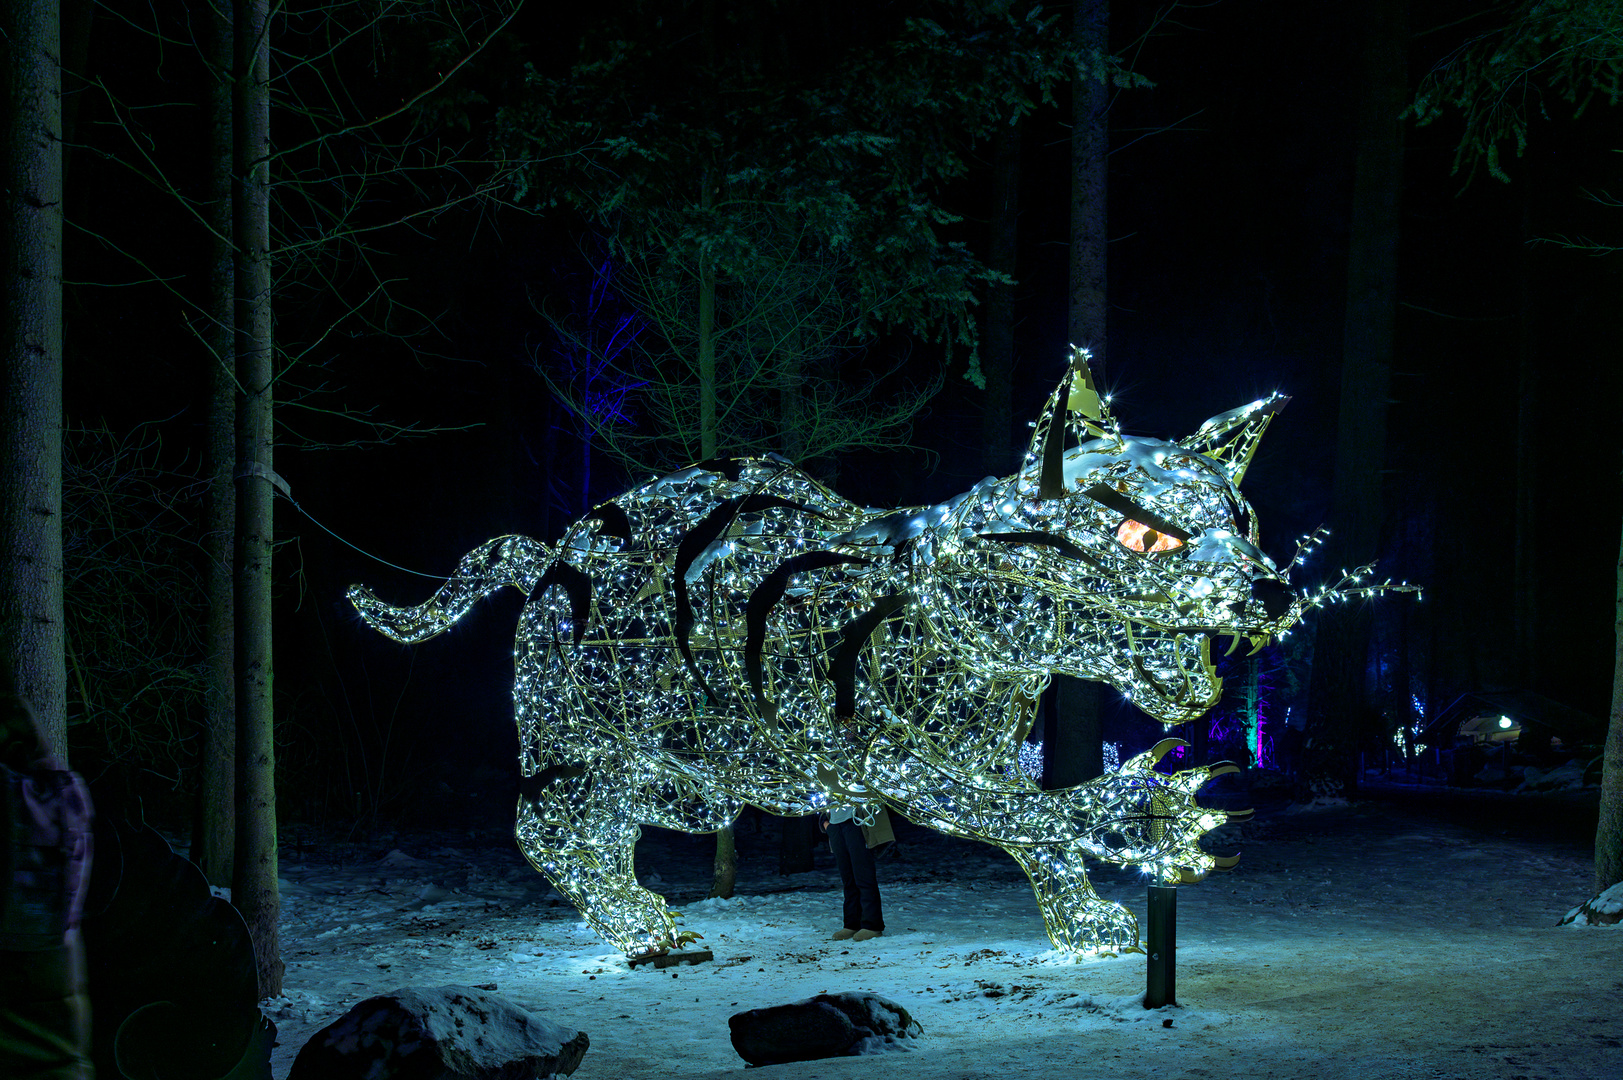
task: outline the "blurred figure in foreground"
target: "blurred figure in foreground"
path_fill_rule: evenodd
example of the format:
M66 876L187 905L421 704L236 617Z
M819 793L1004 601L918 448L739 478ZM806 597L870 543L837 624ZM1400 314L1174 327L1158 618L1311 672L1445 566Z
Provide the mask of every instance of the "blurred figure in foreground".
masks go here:
M94 1075L90 1060L90 1012L83 954L78 926L88 883L91 857L91 802L82 778L67 769L46 743L28 704L14 694L0 690L0 1076L8 1080L89 1080Z

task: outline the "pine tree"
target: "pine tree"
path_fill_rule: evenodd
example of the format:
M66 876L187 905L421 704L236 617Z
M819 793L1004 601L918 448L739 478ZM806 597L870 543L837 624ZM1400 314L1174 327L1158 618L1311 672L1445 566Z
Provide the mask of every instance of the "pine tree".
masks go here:
M5 220L0 226L0 265L6 269L8 294L0 307L0 509L0 663L6 667L0 678L15 680L18 694L30 701L52 746L66 756L66 678L62 575L62 158L59 5L53 0L0 4L0 198L4 198Z

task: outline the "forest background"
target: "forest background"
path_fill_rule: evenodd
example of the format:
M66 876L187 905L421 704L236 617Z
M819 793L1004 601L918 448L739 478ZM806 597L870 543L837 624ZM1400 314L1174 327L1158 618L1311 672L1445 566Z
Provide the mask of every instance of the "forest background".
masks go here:
M1423 583L1425 602L1389 598L1326 630L1318 645L1267 655L1271 730L1311 725L1340 762L1387 747L1473 689L1527 689L1600 719L1611 709L1620 496L1617 429L1623 332L1616 55L1580 72L1598 99L1548 78L1547 50L1510 55L1524 75L1493 91L1522 129L1468 109L1398 117L1437 79L1486 63L1474 49L1526 10L1457 2L1082 4L1082 14L1021 4L603 4L563 12L541 5L406 3L166 8L74 1L57 10L61 64L63 692L43 710L64 725L75 766L230 875L232 839L206 840L210 733L251 707L211 689L210 660L226 654L210 571L252 564L267 601L259 694L271 821L347 832L499 821L512 811L517 752L508 695L517 595L495 600L443 641L403 650L364 629L343 598L353 581L411 601L481 540L515 531L550 540L592 504L678 459L780 449L867 506L929 504L1007 470L1078 326L1077 215L1106 223L1105 309L1090 316L1099 377L1129 430L1166 437L1277 389L1292 395L1246 481L1276 559L1321 522L1343 538L1316 575L1375 558L1379 574ZM716 312L769 310L773 295L742 290L775 266L797 313L726 341ZM263 516L257 550L230 556L216 513L222 489L245 492ZM1105 740L1141 750L1157 730L1111 693L1094 703ZM1077 144L1081 114L1106 135L1107 184L1080 185ZM1534 5L1605 27L1618 25L1617 3ZM705 399L748 405L750 423L722 432ZM814 421L862 414L869 426L830 432ZM1500 154L1459 154L1463 137Z

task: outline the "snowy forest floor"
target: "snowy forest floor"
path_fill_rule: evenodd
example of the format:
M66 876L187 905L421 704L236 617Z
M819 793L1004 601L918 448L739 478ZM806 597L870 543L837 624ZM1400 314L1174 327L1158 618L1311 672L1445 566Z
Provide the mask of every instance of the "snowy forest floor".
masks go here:
M743 1077L744 1064L729 1043L728 1015L837 991L872 991L904 1005L924 1029L906 1052L770 1066L755 1076L803 1080L882 1075L888 1080L1035 1077L1623 1078L1623 929L1557 927L1557 920L1590 892L1594 790L1557 797L1469 796L1391 788L1349 805L1307 810L1278 807L1214 834L1211 851L1244 851L1238 869L1178 890L1176 1006L1144 1010L1145 959L1138 955L1077 961L1051 950L1028 881L1004 852L900 823L895 853L879 863L887 933L864 944L829 940L840 924L838 878L825 845L813 873L777 876L777 831L740 822L738 891L731 900L707 899L714 839L646 829L636 857L642 883L665 895L716 958L703 965L631 970L523 860L510 837L485 830L387 837L370 845L311 844L289 836L282 860L285 993L265 1005L280 1029L272 1075L281 1080L307 1038L363 998L408 986L483 985L590 1037L580 1079ZM1147 890L1139 875L1090 866L1097 891L1144 918Z

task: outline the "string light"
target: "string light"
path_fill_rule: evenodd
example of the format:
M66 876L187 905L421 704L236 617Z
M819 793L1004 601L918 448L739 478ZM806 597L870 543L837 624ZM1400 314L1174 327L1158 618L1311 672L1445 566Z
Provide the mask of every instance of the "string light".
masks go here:
M1170 728L1204 714L1221 696L1210 647L1215 639L1259 649L1317 605L1386 588L1337 586L1303 597L1259 547L1256 517L1238 487L1266 425L1287 399L1276 394L1210 420L1177 443L1125 435L1092 385L1086 350L1073 349L1072 364L1038 421L1021 470L933 506L878 511L854 506L778 457L705 462L646 483L595 509L552 546L519 535L494 538L463 558L454 576L424 605L395 608L358 585L348 595L368 624L401 642L416 643L448 629L480 599L507 585L527 591L513 654L522 779L516 838L528 859L609 943L636 955L691 941L661 897L637 885L632 858L641 823L701 833L730 825L745 803L792 816L839 805L884 803L915 822L1005 848L1030 876L1053 944L1076 951L1136 948L1138 925L1127 909L1098 897L1086 878L1087 857L1137 868L1159 882L1195 881L1226 861L1201 850L1199 839L1229 816L1197 805L1195 791L1231 764L1162 773L1153 767L1179 740L1169 738L1082 786L1044 793L1019 762L1042 693L1054 672L1105 682ZM1319 538L1304 537L1292 567Z

